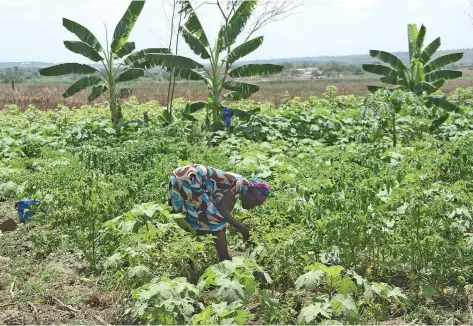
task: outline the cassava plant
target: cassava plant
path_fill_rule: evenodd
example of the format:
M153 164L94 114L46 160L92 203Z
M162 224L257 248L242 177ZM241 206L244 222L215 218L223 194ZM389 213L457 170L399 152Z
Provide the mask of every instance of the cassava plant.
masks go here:
M221 102L222 98L229 100L235 100L246 99L259 90L259 86L249 83L235 80L236 78L271 75L282 71L283 66L271 64L246 64L234 68L235 62L256 50L263 42L263 36L256 37L248 40L236 47L232 48L253 12L258 1L243 1L224 25L220 29L216 41L212 47L197 15L189 1L186 1L184 8L187 18L180 30L185 41L197 56L208 61L208 66L179 75L184 78L196 80L203 80L210 92L207 102L196 102L186 106L183 115L186 119L195 120L197 119L191 114L206 107L206 124L213 129L217 129L223 127L222 118L223 106ZM238 114L245 114L242 112L234 112ZM224 93L225 89L230 92Z
M383 116L388 120L390 124L389 128L391 132L392 142L392 146L396 148L398 140L397 120L401 111L408 107L421 107L422 103L418 96L411 92L408 92L397 89L392 91L384 89L380 89L368 97L365 101L366 108L363 111L363 116L365 116L368 109L376 116Z

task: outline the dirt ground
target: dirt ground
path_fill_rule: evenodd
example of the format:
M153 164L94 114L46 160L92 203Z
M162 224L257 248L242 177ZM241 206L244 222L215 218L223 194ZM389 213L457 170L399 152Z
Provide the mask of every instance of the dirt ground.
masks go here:
M88 271L86 262L77 255L65 252L53 253L42 259L35 258L34 244L28 240L28 234L35 227L34 223L21 223L15 231L0 234L0 324L18 325L23 324L111 324L122 323L123 301L126 297L126 293L110 290L106 290L99 280L98 276ZM8 218L17 220L13 202L0 202L0 223Z

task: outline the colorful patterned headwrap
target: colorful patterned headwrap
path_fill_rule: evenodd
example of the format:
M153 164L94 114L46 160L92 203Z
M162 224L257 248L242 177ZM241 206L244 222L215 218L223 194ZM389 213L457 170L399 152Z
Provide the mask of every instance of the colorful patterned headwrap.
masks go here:
M252 189L256 190L255 193L256 197L260 203L262 203L266 200L270 193L270 188L269 184L258 178L253 179L249 180L249 188Z

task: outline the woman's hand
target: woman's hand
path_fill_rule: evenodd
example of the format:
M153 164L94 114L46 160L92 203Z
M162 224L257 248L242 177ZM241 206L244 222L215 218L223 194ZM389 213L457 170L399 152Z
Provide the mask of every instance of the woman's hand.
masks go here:
M243 241L246 242L249 240L250 235L249 231L249 227L245 224L242 224L241 230L240 231L243 236Z

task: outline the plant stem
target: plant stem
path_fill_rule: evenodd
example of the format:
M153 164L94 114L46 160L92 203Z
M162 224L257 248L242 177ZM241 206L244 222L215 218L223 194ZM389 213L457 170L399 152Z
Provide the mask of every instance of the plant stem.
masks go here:
M397 143L397 139L396 124L396 113L394 110L392 117L392 131L393 143L393 147L396 147Z
M172 109L174 94L176 82L176 77L174 73L173 74L172 89L171 93L169 110L170 112L170 116L172 116ZM175 53L177 56L178 52L179 38L177 37L176 38L176 42ZM178 26L180 27L182 20L183 11L180 12L180 13ZM181 7L183 5L182 3Z
M173 78L174 76L175 70L176 69L172 68L170 73L169 78L168 86L166 103L167 111L167 117L170 121L172 118L171 109L171 105L172 107L170 96L171 98L171 90ZM174 0L173 3L172 15L171 20L171 27L170 38L168 48L171 53L171 47L174 34L174 21L176 6L177 0ZM175 38L178 38L178 34L177 37Z

